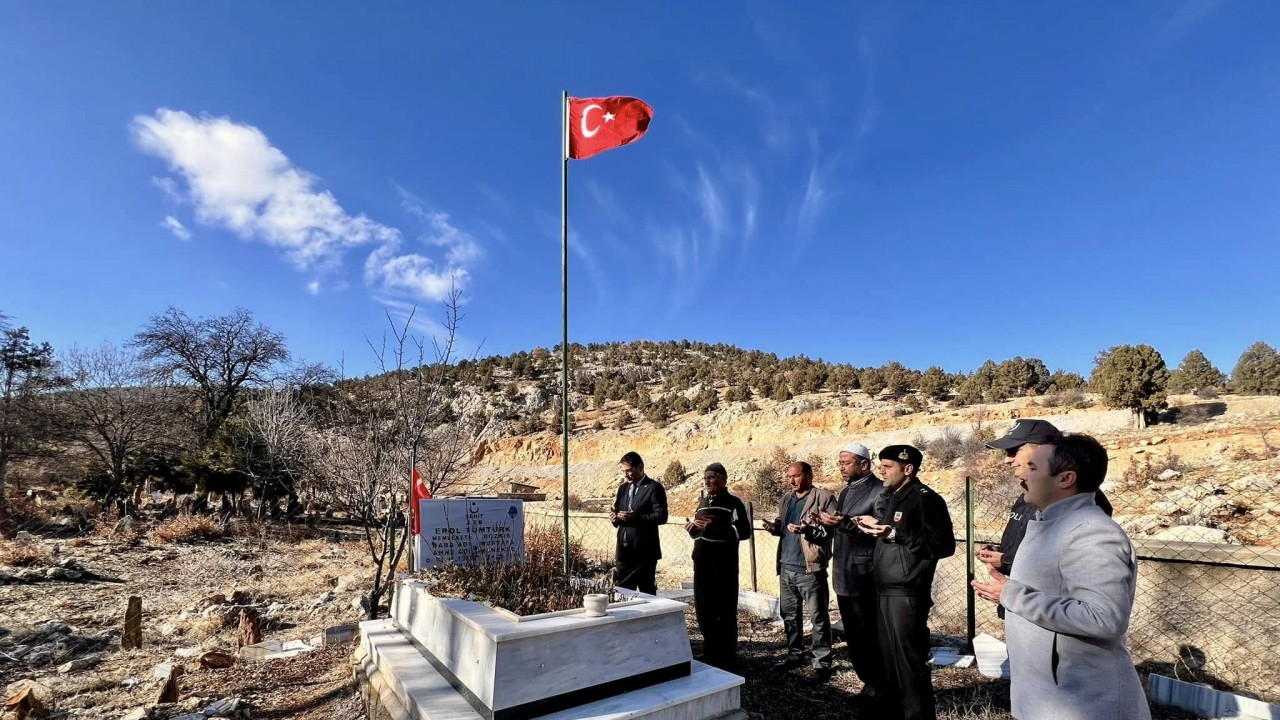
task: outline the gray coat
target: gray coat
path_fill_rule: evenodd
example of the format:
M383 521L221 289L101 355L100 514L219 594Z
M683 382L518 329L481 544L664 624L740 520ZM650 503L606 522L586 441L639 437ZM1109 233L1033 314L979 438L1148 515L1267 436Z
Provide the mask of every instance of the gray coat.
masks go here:
M1012 714L1020 720L1150 720L1149 706L1125 641L1135 594L1137 562L1133 546L1124 531L1095 504L1093 493L1082 493L1053 503L1029 522L1011 576L999 599L1006 610L1006 634L1011 672Z

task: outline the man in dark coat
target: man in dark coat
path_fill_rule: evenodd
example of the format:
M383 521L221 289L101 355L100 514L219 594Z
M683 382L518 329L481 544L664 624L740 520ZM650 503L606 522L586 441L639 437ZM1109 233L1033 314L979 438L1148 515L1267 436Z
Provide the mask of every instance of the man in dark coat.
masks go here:
M737 663L738 543L750 537L752 531L744 503L727 490L727 471L719 462L708 465L703 476L705 495L699 503L693 519L686 524L686 530L693 539L694 604L698 624L703 637L703 661L723 669L734 669Z
M620 486L610 513L610 521L617 529L615 560L616 586L656 595L656 565L661 556L658 527L666 523L668 518L667 498L663 486L645 474L643 460L636 452L628 452L619 460L625 481Z
M833 556L833 582L848 652L855 671L864 686L859 693L865 697L875 697L879 694L884 674L878 639L876 616L878 601L873 574L873 565L876 539L861 531L855 521L858 516L872 515L875 502L884 491L884 483L871 472L872 453L864 444L850 443L841 448L838 457L839 469L846 484L837 497L836 512L819 512L819 520L825 526L835 529Z
M945 500L917 479L922 460L921 450L909 445L891 445L879 451L880 473L886 489L877 503L874 516L859 516L856 521L863 531L878 539L874 556L874 575L878 596L878 619L879 638L886 676L879 716L899 720L936 720L935 701L930 672L928 614L931 604L931 588L938 560L955 554L956 542Z

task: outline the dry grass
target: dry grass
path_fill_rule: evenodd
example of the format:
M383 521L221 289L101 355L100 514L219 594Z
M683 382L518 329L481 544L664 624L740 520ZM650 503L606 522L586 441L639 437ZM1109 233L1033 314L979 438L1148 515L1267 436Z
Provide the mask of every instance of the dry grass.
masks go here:
M52 564L52 560L43 548L32 543L12 541L0 543L0 564L12 567L30 567L47 566Z
M577 542L570 542L570 562L574 581L565 575L563 568L563 540L553 528L541 527L525 531L525 559L524 563L479 562L464 566L446 566L427 572L422 578L430 583L432 593L452 597L461 597L490 603L519 615L537 614L581 607L583 593L611 593L612 583L603 567L591 562Z
M189 515L184 515L171 518L160 523L151 533L152 537L157 541L174 544L190 544L215 540L222 538L224 533L213 519L207 516Z

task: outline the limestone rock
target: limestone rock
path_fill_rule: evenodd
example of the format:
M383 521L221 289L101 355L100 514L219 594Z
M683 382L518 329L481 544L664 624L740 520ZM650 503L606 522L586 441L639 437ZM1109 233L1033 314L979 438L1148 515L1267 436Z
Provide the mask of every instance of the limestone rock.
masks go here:
M1158 474L1158 479L1162 481L1171 481L1182 477L1182 472L1169 468Z
M1233 542L1225 531L1215 528L1192 526L1177 526L1166 528L1154 534L1153 539L1189 542L1201 542L1223 544L1229 544Z
M201 654L198 659L200 666L204 668L225 668L230 667L236 663L236 656L220 651L208 651Z

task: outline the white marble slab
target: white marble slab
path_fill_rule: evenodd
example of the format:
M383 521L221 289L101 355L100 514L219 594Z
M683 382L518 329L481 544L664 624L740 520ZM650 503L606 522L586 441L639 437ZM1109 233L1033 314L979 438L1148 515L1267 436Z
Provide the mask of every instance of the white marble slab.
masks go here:
M536 718L543 720L746 720L740 708L740 689L744 681L740 677L694 661L690 676L607 698ZM392 620L366 621L360 624L362 662L365 672L376 685L387 687L413 720L478 720L482 718L397 628Z
M1168 705L1192 712L1200 717L1214 720L1242 718L1252 720L1272 720L1280 717L1280 706L1222 691L1203 685L1179 680L1152 673L1148 678L1147 689L1149 697L1160 704Z
M686 606L680 602L642 595L643 603L612 607L604 618L588 618L584 614L560 615L518 623L479 603L431 596L420 583L405 582L396 593L391 615L399 628L419 643L488 709L503 710L690 662L692 658L683 614Z

